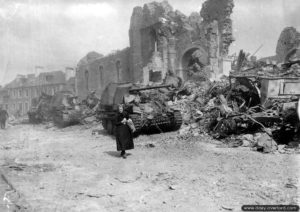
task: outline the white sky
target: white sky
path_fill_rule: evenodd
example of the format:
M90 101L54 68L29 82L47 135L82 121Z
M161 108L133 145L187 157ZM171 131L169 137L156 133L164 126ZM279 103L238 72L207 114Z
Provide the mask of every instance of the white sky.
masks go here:
M49 70L59 70L66 66L71 66L75 67L78 61L90 51L96 51L105 54L117 49L122 49L129 46L128 32L132 10L134 6L141 6L151 0L47 0L0 0L0 85L12 80L16 74L23 74L34 73L34 66L39 65L44 66ZM235 6L232 16L235 41L230 49L230 53L238 52L241 48L252 53L263 43L262 49L256 55L260 57L274 55L278 37L284 27L293 26L300 31L300 0L235 0ZM194 11L199 12L204 0L168 0L172 6L187 15Z

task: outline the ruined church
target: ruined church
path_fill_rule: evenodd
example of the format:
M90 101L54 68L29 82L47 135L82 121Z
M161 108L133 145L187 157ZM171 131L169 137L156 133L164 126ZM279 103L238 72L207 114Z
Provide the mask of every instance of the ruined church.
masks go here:
M167 1L147 3L142 7L139 6L134 8L131 18L129 33L130 47L121 50L109 55L104 56L96 52L90 52L78 62L76 73L76 87L79 98L83 98L91 91L95 91L99 97L107 84L111 82L131 82L146 85L163 82L167 74L171 73L182 78L183 80L196 79L216 78L221 75L230 64L228 57L229 46L234 40L232 33L232 21L230 17L234 5L233 0L208 0L202 4L201 12L193 12L189 17L179 11L174 9Z

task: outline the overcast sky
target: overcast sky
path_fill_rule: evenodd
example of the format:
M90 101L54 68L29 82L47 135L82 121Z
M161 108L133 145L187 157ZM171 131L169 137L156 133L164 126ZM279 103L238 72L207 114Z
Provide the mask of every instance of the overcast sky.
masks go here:
M151 0L43 0L0 0L0 84L4 84L12 80L16 74L24 74L33 73L36 65L45 66L46 71L59 70L66 66L71 66L75 67L78 61L90 51L96 51L105 54L117 49L123 49L129 45L128 31L133 7L142 6ZM300 32L300 0L235 0L235 6L232 16L235 41L229 50L231 54L242 49L252 53L263 43L262 49L256 54L260 57L274 55L278 37L282 29L287 26L294 26ZM187 15L195 11L199 12L204 0L168 0L172 6Z

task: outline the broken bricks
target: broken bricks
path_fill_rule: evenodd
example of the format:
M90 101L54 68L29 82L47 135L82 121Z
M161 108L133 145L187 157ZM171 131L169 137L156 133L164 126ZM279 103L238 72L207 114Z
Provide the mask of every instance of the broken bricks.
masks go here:
M282 99L275 101L268 105L261 105L261 98L258 86L259 84L259 79L246 77L239 77L232 81L230 78L223 78L221 82L206 82L206 86L200 86L200 82L191 81L185 82L183 89L177 92L177 99L173 104L179 106L183 114L184 120L184 124L179 132L179 138L188 139L191 137L198 136L202 133L207 133L218 139L226 139L225 143L232 142L233 146L241 145L247 147L255 147L255 149L266 153L273 152L277 149L278 135L286 132L292 132L289 140L292 140L294 133L297 133L296 127L300 125L297 117L294 102L290 103L291 99ZM252 135L256 135L255 139ZM286 138L286 136L280 136Z
M257 142L256 146L256 150L259 151L266 153L268 153L276 151L278 148L277 144L268 134L264 133L256 133L254 136L254 138Z

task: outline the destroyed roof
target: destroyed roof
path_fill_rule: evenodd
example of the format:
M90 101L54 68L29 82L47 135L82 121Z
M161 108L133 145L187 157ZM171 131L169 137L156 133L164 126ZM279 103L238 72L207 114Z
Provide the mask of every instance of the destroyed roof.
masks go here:
M34 77L23 75L17 75L17 77L12 81L5 86L5 88L12 88L23 87L27 87L32 86L36 84L36 78Z
M144 23L142 24L146 27L154 24L158 22L163 18L165 18L169 15L167 14L173 11L173 10L172 6L166 1L162 1L164 2L153 2L145 4L143 8L143 13L144 19L143 17Z
M66 79L65 78L65 73L61 71L54 71L52 72L44 72L39 74L38 79L40 84L60 84L65 83Z
M40 73L37 77L33 74L25 75L17 75L17 77L12 81L5 86L5 88L11 88L28 87L35 86L43 84L61 84L65 83L65 76L64 72L60 71L55 71L51 72L46 72Z
M94 51L92 51L90 52L79 61L78 66L83 65L85 65L94 61L97 59L102 58L103 56L103 55Z
M232 0L208 0L210 1L205 1L202 5L202 7L200 13L201 17L203 17L204 21L219 20L225 19L225 18L231 14L234 6L234 1Z
M288 63L280 65L268 64L264 66L249 68L244 70L231 72L230 75L232 77L239 77L243 76L247 77L251 77L272 78L300 78L300 64L296 62L290 62L292 63Z

